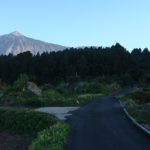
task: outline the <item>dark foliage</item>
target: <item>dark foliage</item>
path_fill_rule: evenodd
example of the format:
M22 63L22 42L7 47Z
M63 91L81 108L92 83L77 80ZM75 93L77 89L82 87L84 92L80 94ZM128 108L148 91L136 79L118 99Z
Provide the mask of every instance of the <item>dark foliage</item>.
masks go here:
M74 82L76 80L85 79L89 79L94 78L100 76L115 76L119 77L121 83L131 82L135 81L139 81L140 79L144 79L144 75L145 76L149 77L150 71L150 53L147 48L143 50L139 49L134 49L131 53L127 51L124 47L117 43L117 44L109 48L108 47L104 48L100 47L96 48L92 47L82 49L82 48L77 49L73 48L67 49L63 51L47 53L44 53L40 55L32 56L31 52L27 52L14 56L10 55L6 56L0 56L0 77L3 81L8 82L12 82L16 80L21 73L25 73L34 81L41 83L52 83L58 81L62 81L62 80ZM147 82L149 81L149 78L146 78Z
M142 89L144 90L140 90L130 94L129 95L135 102L139 104L143 104L150 103L150 89Z
M0 131L10 131L16 133L24 134L32 136L36 136L37 132L38 132L56 123L57 121L58 120L54 117L50 115L43 113L37 112L30 110L19 109L11 108L1 108L0 111Z

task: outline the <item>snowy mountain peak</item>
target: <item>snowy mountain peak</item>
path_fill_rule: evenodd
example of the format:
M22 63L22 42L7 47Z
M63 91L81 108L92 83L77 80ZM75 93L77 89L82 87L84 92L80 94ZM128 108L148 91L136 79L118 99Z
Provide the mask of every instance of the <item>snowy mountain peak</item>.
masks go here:
M17 36L21 36L24 35L17 31L13 31L15 32L9 33L12 35Z

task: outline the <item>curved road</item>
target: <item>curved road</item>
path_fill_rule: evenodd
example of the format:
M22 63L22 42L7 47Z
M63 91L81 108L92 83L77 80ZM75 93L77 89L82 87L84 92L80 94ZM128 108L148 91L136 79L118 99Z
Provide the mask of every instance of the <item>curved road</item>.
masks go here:
M94 101L76 111L74 111L72 116L68 118L67 123L68 121L71 126L71 131L67 144L67 150L150 150L150 137L145 134L140 130L134 126L131 122L126 116L120 104L116 99L115 97L111 96L106 96L108 97L95 98Z

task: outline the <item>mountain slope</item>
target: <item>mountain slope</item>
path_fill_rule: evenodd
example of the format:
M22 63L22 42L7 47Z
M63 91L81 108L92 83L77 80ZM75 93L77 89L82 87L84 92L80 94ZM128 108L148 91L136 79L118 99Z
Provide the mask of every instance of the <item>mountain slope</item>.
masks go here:
M16 31L14 32L12 32L12 33L0 36L0 55L8 55L10 53L16 55L23 52L28 51L29 51L33 54L37 54L39 51L40 55L42 52L46 52L64 50L66 47L60 45L49 43L44 42L39 40L37 40L27 37Z

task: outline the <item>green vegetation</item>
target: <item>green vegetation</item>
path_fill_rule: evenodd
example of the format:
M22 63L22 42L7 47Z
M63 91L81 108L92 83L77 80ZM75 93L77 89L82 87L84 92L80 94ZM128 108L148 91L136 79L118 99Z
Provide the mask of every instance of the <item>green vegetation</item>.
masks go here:
M87 93L85 94L81 94L77 96L76 103L82 105L86 104L91 101L94 97L99 96L103 96L103 94L99 93L95 94L97 93L93 94L92 93L90 94L91 93Z
M150 126L150 104L149 106L150 102L150 90L149 88L140 89L139 90L125 96L121 98L122 103L123 103L129 112L139 123L144 124L148 126Z
M142 89L133 93L132 93L128 96L133 99L137 104L141 104L150 103L150 89L143 88L145 89Z
M1 106L29 106L33 107L32 106L36 107L41 106L41 102L38 96L37 96L31 92L27 90L23 91L19 91L17 92L15 91L11 88L10 88L5 91L1 91L2 94L3 92L3 96L1 96L0 101Z
M51 106L72 106L81 105L86 103L90 101L94 96L98 95L100 96L103 94L99 93L95 94L91 93L78 94L72 93L66 95L65 93L63 94L58 92L57 90L53 89L48 89L50 90L43 91L43 92L42 96L37 96L32 93L33 92L28 91L24 91L17 93L10 92L8 91L4 93L2 91L3 95L0 99L0 104L3 106L17 106L34 107Z
M26 86L26 84L29 80L28 76L25 74L20 74L20 76L14 83L14 84L13 88L17 91L19 91L24 90L24 89Z
M132 116L136 118L139 123L144 124L145 124L145 125L150 127L150 106L146 105L141 105L139 106L138 106L133 109L133 107L131 110L131 107L129 108L128 109Z
M63 122L59 122L56 118L50 115L33 111L30 109L36 107L53 106L74 106L83 105L89 102L96 96L101 96L105 94L111 94L119 89L119 85L108 79L105 81L100 78L97 78L83 81L71 79L70 82L63 82L55 84L44 84L40 87L42 91L42 95L38 96L31 92L27 87L29 79L26 74L21 74L19 78L15 82L11 84L4 84L0 86L0 104L2 108L0 110L0 131L6 131L15 133L29 136L34 139L29 149L32 150L48 150L46 149L55 150L65 150L65 144L69 131L69 126Z
M58 122L58 123L54 125L49 128L42 130L44 131L39 132L38 136L37 137L33 142L29 149L30 150L63 150L65 149L66 137L68 136L69 132L69 127L66 123L60 122Z
M0 130L3 131L8 131L16 133L24 134L32 136L36 136L37 132L41 131L42 130L51 126L57 122L57 119L53 116L49 115L45 113L36 112L32 110L27 109L23 109L7 108L0 108Z
M27 107L58 106L76 106L85 104L91 100L94 96L98 96L111 94L118 90L120 88L118 84L112 81L107 79L107 81L102 81L102 79L98 78L93 80L83 81L74 81L69 83L69 82L65 83L65 82L54 85L47 84L42 86L42 95L38 96L33 93L27 89L27 84L29 80L27 76L28 75L23 74L14 82L13 86L7 85L0 87L0 105L3 106Z
M69 125L59 121L54 116L44 113L36 112L32 110L28 109L24 109L6 108L0 108L0 131L5 131L25 135L33 138L34 139L29 149L32 150L49 150L47 149L54 150L64 150L65 143L69 132Z

